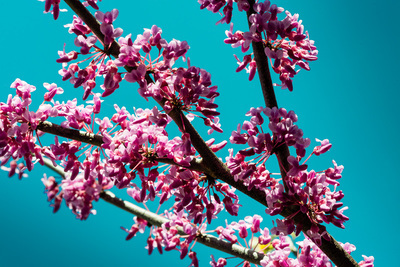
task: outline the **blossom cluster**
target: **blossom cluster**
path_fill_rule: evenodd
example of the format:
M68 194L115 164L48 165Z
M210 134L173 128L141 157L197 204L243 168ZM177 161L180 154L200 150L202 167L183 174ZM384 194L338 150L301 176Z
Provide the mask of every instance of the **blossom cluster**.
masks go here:
M206 229L204 224L200 226L197 226L190 222L190 220L184 211L172 212L165 211L163 215L167 221L159 227L155 226L151 226L150 235L147 240L147 244L146 248L150 256L155 248L156 248L161 255L165 251L177 250L180 254L180 259L184 259L187 255L191 260L191 266L199 267L197 255L189 246L193 241L195 241L198 234ZM125 228L120 227L128 233L126 239L128 240L135 236L138 232L143 233L148 225L147 221L137 217L133 218L135 222L129 230Z
M293 235L286 235L282 233L278 233L273 228L271 231L266 227L262 228L261 225L263 218L258 215L244 217L246 218L237 222L226 223L225 227L219 226L215 230L206 232L214 232L218 235L218 239L244 248L251 249L264 255L259 264L264 267L285 266L291 266L295 267L304 266L333 266L328 257L320 250L321 249L306 236L303 241L296 242L298 249L294 244L292 239L299 238ZM159 227L151 226L150 235L148 238L146 247L150 255L156 247L160 255L165 251L177 250L180 254L180 258L182 259L189 255L191 262L191 266L199 266L195 252L188 246L206 231L206 223L199 226L192 225L185 212L181 211L179 212L166 212L162 215L168 220ZM128 240L135 236L138 232L144 233L148 221L135 217L135 222L129 230L122 227L128 234L126 238ZM222 267L227 265L231 258L221 258L215 259L214 255L211 255L210 265L214 267ZM373 266L374 257L363 256L364 260L360 262L360 266ZM355 246L349 243L340 243L344 250L350 254L356 249ZM242 266L250 266L250 262L244 261Z
M242 247L240 240L244 241L246 248L250 248L265 255L259 264L264 267L287 266L299 267L300 266L320 266L322 267L333 266L328 257L320 250L318 246L307 237L302 241L296 242L298 250L291 239L295 236L277 232L274 228L270 231L267 227L261 228L262 217L258 215L244 217L246 219L231 223L224 227L218 227L215 232L219 234L219 238L233 244L238 244ZM227 258L220 258L216 261L212 255L210 265L214 267L222 267L227 265ZM363 256L364 260L360 262L360 266L373 266L374 257ZM354 245L348 243L340 244L349 255L356 249ZM244 261L243 266L250 266L249 262ZM292 253L295 257L290 257Z
M301 212L306 214L315 225L322 223L331 223L344 229L343 223L349 219L342 212L348 208L341 208L343 204L340 200L345 196L341 191L335 191L339 184L338 180L342 177L343 166L339 166L334 162L334 167L321 172L317 172L313 170L308 170L308 166L299 162L306 155L306 149L310 144L310 140L303 137L303 131L294 124L298 119L296 114L292 111L287 112L284 108L264 108L260 107L251 109L246 115L251 117L250 121L245 121L241 127L239 123L237 130L232 132L230 140L233 144L240 144L249 146L234 155L232 148L226 160L227 164L236 181L241 180L250 190L254 187L265 192L268 205L266 212L271 215L279 214L284 208L293 205L298 206ZM297 157L291 156L287 159L291 168L286 172L286 176L281 184L281 179L273 178L264 165L268 159L282 143L295 148ZM279 231L289 234L295 230L293 222L288 218L284 221L277 220L280 227ZM320 141L321 145L315 147L312 154L319 155L328 151L331 146L328 140ZM323 230L314 227L310 231L313 241L320 245L320 239L325 235ZM269 122L268 126L272 133L272 136L263 129L264 119L261 114L268 116ZM297 224L297 234L301 229L302 225ZM334 186L333 190L328 186Z
M314 41L309 39L308 32L304 28L298 14L292 15L289 11L285 11L286 17L281 20L278 19L278 14L283 12L284 9L274 4L271 5L270 0L258 1L252 6L245 0L240 1L236 1L238 10L247 12L251 9L253 13L248 18L250 26L248 31L239 31L233 32L233 22L230 26L230 30L226 32L227 38L223 41L233 47L241 47L242 52L248 52L251 42L261 42L264 47L264 51L267 57L275 61L271 64L273 69L279 76L282 89L293 90L292 78L300 71L296 67L310 71L309 61L316 61L318 52L314 44ZM230 23L232 17L233 1L216 1L200 0L201 8L206 8L214 12L218 12L222 7L224 16L219 22L224 23ZM236 55L239 66L236 71L238 72L245 69L250 73L249 80L252 80L256 71L256 64L252 54L246 54L241 61Z
M44 164L43 157L50 159L55 167L57 160L64 169L65 179L61 183L43 178L49 199L57 212L63 198L79 219L86 219L92 209L92 201L97 200L99 191L115 186L119 188L127 188L130 195L140 203L159 197L161 204L173 196L181 202L175 209L187 211L190 219L197 223L206 218L209 222L224 208L234 216L239 208L238 197L231 188L202 173L186 169L197 156L187 132L170 140L165 130L166 125L172 120L166 114L175 108L189 112L199 112L205 124L213 130L221 131L214 100L218 95L216 86L211 86L210 74L204 70L193 66L186 68L171 68L179 57L186 60L185 55L189 47L186 42L175 40L168 42L161 38L161 29L154 26L132 41L131 35L119 38L120 52L115 60L110 59L111 47L116 38L122 34L122 29L113 27L113 23L118 15L118 10L104 13L99 11L94 15L101 24L100 29L104 36L102 41L103 49L96 45L99 40L79 17L75 16L72 23L67 25L69 32L76 35L75 44L81 50L68 52L60 51L57 62L62 63L63 69L59 72L64 80L69 80L76 87L84 87L83 100L93 97L86 105L78 105L76 99L61 103L52 99L58 94L63 94L63 89L54 84L43 84L48 91L44 96L44 101L36 112L30 110L31 94L36 88L18 79L11 86L17 90L17 96L9 96L8 102L0 104L2 122L1 135L1 162L4 166L12 157L8 175L33 170L34 163ZM160 112L156 107L151 110L136 109L135 114L131 114L123 107L115 106L116 113L110 118L94 118L100 112L102 99L115 91L123 79L140 84L139 92L144 98L151 97L163 103L164 110ZM98 124L98 131L102 137L101 147L88 146L76 140L59 141L57 135L50 146L43 146L38 138L45 133L40 130L50 117L64 118L61 128L83 130L93 134L94 123ZM80 68L82 62L69 64L81 55L94 54L87 59L93 59L86 68ZM104 77L104 83L99 86L104 90L102 94L92 91L96 86L96 79L100 76ZM212 139L206 143L215 152L223 148L226 142L215 144ZM175 166L160 170L158 160L166 161ZM58 3L46 1L45 12L52 6L58 10ZM159 55L152 61L150 51L155 47ZM130 70L126 73L122 73L117 69L123 66ZM151 72L155 81L150 83L147 76ZM24 159L26 166L17 163L17 159ZM76 199L86 199L77 205ZM132 182L138 175L140 182ZM96 3L92 1L87 2L91 5ZM189 119L195 114L188 114ZM89 192L97 192L92 196Z
M131 33L118 39L119 53L115 59L111 59L112 45L116 38L122 35L122 28L114 28L113 23L118 15L118 10L114 9L110 12L103 13L97 10L96 17L101 23L100 30L104 35L103 48L97 46L98 36L92 35L89 27L78 17L74 16L73 23L66 25L71 33L76 34L75 45L80 48L80 52L74 51L67 52L59 51L59 58L57 62L62 63L63 67L59 72L63 80L69 80L76 88L81 86L84 90L83 97L84 101L93 92L99 77L103 77L104 81L100 86L103 90L101 96L105 97L115 92L119 87L122 80L139 84L138 93L147 100L150 96L163 105L163 109L168 113L174 108L190 113L191 117L196 116L203 119L205 125L211 127L209 134L214 130L222 132L218 117L219 113L215 109L219 106L213 102L218 95L217 86L212 86L211 75L205 70L190 65L188 60L188 68L172 68L179 57L186 61L186 54L189 48L186 41L173 40L168 42L161 37L162 29L154 25L149 29L145 29L144 33L139 35L133 41ZM79 63L70 63L82 55L94 54ZM93 59L88 66L81 68L81 63L89 59ZM118 67L124 67L128 72L120 72ZM149 78L151 73L154 78Z
M113 187L128 188L128 193L138 202L154 201L157 196L161 205L173 196L178 204L174 207L177 211L184 210L189 213L188 217L196 224L206 219L209 223L224 208L232 215L236 215L239 207L238 198L233 189L226 184L218 182L199 171L190 170L191 162L197 160L196 150L191 146L190 137L187 133L170 139L165 128L172 119L155 107L151 110L136 109L134 114L129 113L126 108L115 105L115 114L110 118L93 118L102 108L99 94L93 96L88 105L78 105L76 99L63 103L54 100L55 95L63 93L63 89L54 84L45 83L44 87L49 91L44 94L44 101L35 112L31 110L31 94L36 88L18 79L10 86L16 90L16 96L9 95L7 103L0 103L0 137L1 135L0 160L3 166L12 159L9 170L9 176L19 172L22 177L24 168L31 172L35 163L44 164L43 156L50 159L55 167L57 161L64 168L65 178L60 185L51 179L43 178L49 201L53 201L54 211L58 210L61 200L65 200L67 204L79 218L86 219L92 208L92 202L97 200L101 190ZM63 118L62 129L70 129L85 130L92 134L95 122L102 137L101 147L87 146L76 140L60 141L58 135L50 146L43 146L37 139L44 134L42 124L52 118ZM226 145L226 140L216 145L213 138L206 143L214 153ZM158 166L160 162L167 162L173 166L163 169ZM26 164L17 168L19 159L23 159ZM139 181L133 181L138 175ZM77 199L86 201L77 203Z
M93 208L93 201L97 201L103 188L93 176L92 176L85 180L83 173L81 173L72 181L69 176L62 180L61 185L58 184L53 176L52 176L47 179L46 175L41 179L45 186L45 191L48 197L48 201L53 201L53 211L57 213L63 199L67 205L77 217L79 219L83 220L87 219L90 214L96 214L96 212Z

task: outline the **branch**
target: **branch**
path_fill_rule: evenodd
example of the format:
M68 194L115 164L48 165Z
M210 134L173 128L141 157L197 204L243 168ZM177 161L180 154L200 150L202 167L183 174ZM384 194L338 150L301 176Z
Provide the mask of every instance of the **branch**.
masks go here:
M67 128L61 126L47 121L43 121L45 122L40 122L37 126L37 130L48 133L82 142L96 146L101 146L103 143L103 138L101 135L97 135L92 133L81 131L75 129Z
M238 245L229 243L228 241L221 240L214 236L207 234L198 234L196 237L197 242L207 246L224 252L243 259L250 262L258 265L265 255L262 253L242 247ZM112 192L108 191L103 191L100 195L101 198L107 202L120 208L132 214L145 220L153 225L160 227L164 223L168 222L168 219L144 209L130 202L121 199L115 196ZM182 227L177 227L179 234L183 236L188 235L184 232Z
M269 69L268 58L264 51L264 46L262 42L257 42L253 41L252 45L258 73L264 98L267 107L271 108L274 107L278 107L273 85ZM352 258L332 236L329 233L330 241L323 239L320 248L337 266L358 266L357 262ZM287 159L290 154L288 146L286 144L282 144L275 151L279 164L283 181L285 181L286 173L290 168L290 164L288 163ZM311 228L312 224L307 215L299 211L293 218L296 225L302 225L302 231L308 236L307 231ZM293 214L298 211L298 207L291 207L282 211L281 215L285 217ZM247 18L250 28L251 24L249 18L252 14L256 14L253 8L255 1L253 0L248 0L250 7L249 11L247 13ZM286 190L287 192L286 183L285 185Z
M203 234L199 233L196 237L197 242L207 246L243 259L244 260L258 265L265 255L262 253L239 246L217 238L217 237L207 234ZM159 215L142 208L132 203L116 197L111 191L102 191L100 194L100 198L109 203L134 215L147 221L152 225L160 227L169 220ZM56 172L65 179L65 173L61 166L54 166L50 160L46 158L43 158L45 166ZM177 227L178 233L183 236L187 236L182 227Z
M36 129L46 133L48 133L89 144L100 147L103 143L103 137L104 136L79 130L68 128L63 127L57 124L52 123L48 121L45 121L38 124ZM184 167L188 169L196 171L205 173L209 175L213 175L212 174L209 169L205 167L202 159L195 158L190 162L190 166L183 166L176 163L173 159L165 158L161 158L155 157L151 159L153 160L162 163Z
M257 70L266 107L272 108L274 107L278 108L277 100L276 99L273 85L269 68L269 62L267 57L264 51L265 48L262 42L257 42L253 41L252 43L254 58L256 62ZM290 164L288 163L287 158L290 154L288 146L284 143L277 147L274 151L277 157L279 164L280 171L282 176L282 180L285 181L286 173L290 168ZM250 28L251 24L249 18L251 15L256 13L253 8L254 0L249 0L250 8L247 12L247 20ZM286 191L288 190L285 182L285 187Z
M165 158L154 158L154 160L163 163L184 167L191 170L202 172L223 181L264 205L267 206L265 193L259 190L253 189L250 192L247 187L240 181L235 181L228 168L216 156L200 137L198 133L182 113L184 125L187 131L193 136L198 136L194 138L195 142L197 141L195 148L201 147L204 154L199 153L207 156L207 160L203 159L195 159L190 162L190 166L182 166L178 164L171 159ZM100 147L103 143L103 136L74 129L69 128L65 128L59 125L46 121L38 123L37 130L71 139ZM174 110L169 113L178 112L180 111ZM201 145L203 141L204 145ZM173 113L172 116L175 117Z

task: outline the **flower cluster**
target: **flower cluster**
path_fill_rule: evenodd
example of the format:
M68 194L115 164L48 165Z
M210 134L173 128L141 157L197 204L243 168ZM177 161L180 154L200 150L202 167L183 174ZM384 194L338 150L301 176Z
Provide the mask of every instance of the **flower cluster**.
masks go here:
M39 122L44 114L41 112L36 113L30 111L29 106L32 102L31 97L31 93L36 90L36 87L32 86L18 79L10 86L16 89L16 96L9 95L6 103L0 103L0 160L2 167L11 159L17 160L23 158L26 164L27 171L31 171L33 168L33 159L34 155L49 154L48 150L42 148L36 144L36 139L32 133L36 128L39 119ZM15 169L16 162L12 162L11 169Z
M300 207L300 211L306 214L315 225L322 223L331 223L344 229L343 223L349 218L342 214L346 208L338 209L344 204L340 201L344 196L342 191L336 191L343 168L334 162L334 168L329 168L321 173L313 170L307 170L308 166L299 162L306 154L306 149L310 144L310 140L303 137L303 131L294 124L298 119L296 114L292 111L287 112L284 108L260 108L251 109L246 115L251 117L250 121L244 121L243 126L239 125L237 131L233 131L230 140L233 144L243 144L249 147L240 151L235 156L230 148L230 154L226 159L227 165L236 180L243 181L250 191L254 187L266 193L268 205L267 214L274 215L280 213L284 207L294 205ZM289 156L288 160L290 167L282 184L279 179L273 178L265 167L265 163L278 146L283 143L295 147L297 157ZM278 220L279 232L291 233L295 228L289 217L285 222ZM321 145L314 148L313 154L319 155L329 150L331 146L328 140L321 141ZM309 234L315 237L313 241L319 243L321 236L324 236L324 232L318 228L313 228ZM264 121L262 113L269 117L268 127L272 132L272 136L262 128ZM297 233L301 229L301 225L297 225ZM256 155L258 155L255 159L248 159ZM335 186L332 191L329 186Z
M205 231L205 225L199 227L191 223L185 212L182 211L178 212L171 212L165 211L163 215L167 221L159 227L151 226L150 235L148 238L146 247L150 256L155 247L161 255L165 251L177 250L180 254L180 260L188 256L191 260L191 266L199 266L196 253L189 248L190 243L196 240L197 234L201 231ZM120 227L128 233L126 239L128 240L135 236L138 232L143 233L148 225L146 221L135 216L134 221L135 221L130 230Z
M189 135L184 132L181 137L170 139L165 128L171 120L165 113L161 112L155 107L151 110L136 109L135 114L130 114L125 107L121 108L115 105L115 113L112 118L94 119L102 137L101 147L87 146L76 140L61 141L56 135L53 145L45 146L36 144L37 138L34 134L43 135L43 122L49 127L54 127L45 120L52 118L63 118L59 132L69 129L85 130L89 133L93 133L93 116L99 113L101 102L98 94L94 95L89 105L78 105L76 99L63 103L54 100L55 95L63 93L63 89L54 84L43 83L47 91L44 95L44 101L35 112L30 110L31 94L36 88L18 79L10 86L16 89L17 96L10 95L7 103L0 103L0 117L2 119L0 131L1 141L0 153L2 166L12 158L9 170L10 176L17 172L22 178L24 169L32 170L35 162L44 165L44 157L50 159L55 167L58 160L67 178L61 184L61 188L51 179L43 178L49 201L54 201L54 210L57 211L63 198L79 219L86 219L92 207L91 202L98 199L98 193L103 189L108 189L114 186L118 188L129 188L128 193L139 202L153 201L157 196L162 204L173 196L178 202L174 208L178 211L185 210L188 214L188 218L196 224L206 220L210 223L224 207L231 215L236 215L239 207L238 197L228 185L218 182L198 171L190 170L191 163L197 159L196 150L192 147ZM214 144L215 140L211 139L206 143L214 153L223 148L227 142ZM174 165L162 171L158 166L161 161ZM85 202L78 196L80 191L91 192L96 195L84 196ZM26 167L15 161L22 158L25 162ZM139 183L132 182L138 175L140 179Z
M93 201L97 201L103 188L92 176L90 179L85 179L84 175L82 173L73 179L72 179L67 175L60 185L56 181L54 177L52 176L47 179L46 175L41 179L45 186L45 191L48 197L48 201L54 201L52 205L54 212L57 212L60 207L62 200L64 199L66 204L79 219L83 220L87 219L90 214L95 214L96 212L93 208Z
M109 57L112 42L123 33L121 28L114 29L113 24L119 12L115 8L112 12L103 13L97 10L96 17L101 23L100 30L104 34L103 49L96 46L98 38L91 34L91 30L84 24L80 18L74 17L73 23L66 25L71 33L76 34L75 45L80 48L80 52L75 51L65 52L65 50L59 52L60 58L56 61L63 64L63 69L59 72L63 80L69 80L76 87L84 87L83 100L92 94L99 76L105 77L100 87L104 90L101 95L105 97L111 94L116 90L123 79L129 82L139 84L138 93L147 100L150 96L163 105L163 109L168 113L175 108L190 113L191 118L196 112L202 115L196 115L204 120L204 124L211 127L209 134L214 130L222 132L218 117L219 113L215 109L219 106L213 102L219 94L216 86L212 86L210 74L206 71L189 64L189 68L172 68L176 61L181 57L185 62L189 47L186 41L173 40L168 42L161 37L162 29L154 25L139 35L133 41L131 34L117 39L120 47L118 57L114 60ZM79 63L69 63L78 58L78 54L87 55L93 50L96 54L89 57L93 59L88 66L82 69ZM129 72L119 72L119 67L125 67ZM148 75L153 74L153 79Z
M202 114L205 125L210 126L212 130L222 132L219 122L218 113L215 109L219 106L213 102L219 94L216 86L211 86L211 75L206 71L194 66L176 68L172 68L176 60L182 57L185 62L186 58L185 55L189 48L187 42L183 41L173 40L169 43L161 37L162 30L158 27L154 25L151 29L145 29L144 35L138 35L135 41L132 41L131 34L124 38L119 38L118 42L121 46L120 53L114 64L118 66L127 66L134 69L125 75L124 79L129 82L135 82L139 84L139 94L145 98L151 97L155 99L159 102L163 102L163 108L167 113L175 108L183 111L192 112L198 112ZM156 48L159 56L146 64L145 58L151 58L151 49ZM153 73L154 82L148 83L147 74ZM142 56L139 51L143 51L146 55Z
M23 172L27 169L24 163L21 162L19 163L16 162L18 161L12 160L9 165L9 167L3 166L3 163L2 161L1 164L0 170L1 169L8 172L8 177L12 177L13 175L18 174L18 178L21 180L23 177L27 177L28 175ZM8 162L6 161L4 163L5 164ZM0 160L1 161L1 158Z
M59 58L57 62L62 63L63 68L59 72L63 80L69 80L73 84L75 88L81 87L84 89L83 100L87 99L96 85L96 77L104 77L104 83L100 86L104 91L102 94L103 97L110 95L118 88L122 79L121 75L118 71L118 68L111 59L107 60L110 52L109 49L115 38L121 36L123 32L121 28L114 29L113 23L118 15L118 10L115 9L110 12L104 13L98 10L95 15L97 19L101 22L100 30L104 36L104 40L99 40L105 48L101 48L96 45L98 37L94 35L89 35L92 33L90 29L79 17L75 16L71 24L66 25L69 29L69 33L73 33L77 35L74 42L77 47L80 47L80 52L75 51L65 52L65 46L63 51L59 51ZM84 55L95 54L79 63L72 63L68 65L71 61L77 59L79 54ZM88 59L92 59L88 66L81 68L80 64ZM94 52L90 51L94 49Z
M231 148L230 154L226 159L227 164L236 181L241 179L249 187L249 191L254 185L257 189L263 190L268 187L273 186L278 192L282 192L282 188L275 179L271 178L269 173L265 168L265 163L276 148L284 142L289 146L294 146L299 157L305 156L305 149L310 143L309 138L303 138L303 132L293 123L297 121L297 117L293 111L287 112L284 108L279 109L273 108L274 109L258 107L260 108L252 108L246 115L251 117L250 121L245 121L242 126L239 124L237 130L232 132L230 139L231 143L236 144L247 144L248 148L241 150L234 156ZM263 129L264 118L260 115L263 113L268 116L270 121L268 125L273 134L272 136ZM247 157L253 156L256 154L260 155L257 162L250 161L246 161ZM241 132L243 129L244 133Z
M128 194L138 202L154 201L157 196L161 204L174 196L177 203L174 207L177 211L186 210L194 224L201 223L205 217L210 221L224 208L231 214L237 214L238 204L238 198L234 191L226 185L207 178L200 172L187 169L196 158L196 151L191 147L189 135L185 133L180 137L169 139L165 128L170 119L156 108L149 110L137 109L135 115L131 115L126 109L116 107L117 112L110 121L117 125L100 123L104 142L101 147L106 155L104 162L104 175L112 179L118 188L128 187ZM214 145L214 140L210 140L208 144L213 151L217 151L223 148L226 142ZM160 161L168 162L176 165L161 171L158 165ZM131 183L137 174L140 179L140 183ZM111 134L108 129L115 129L115 125L121 128ZM92 168L99 168L103 164L95 164ZM223 197L222 202L216 193L220 193Z
M227 36L225 43L230 44L234 47L241 47L242 52L247 52L251 42L263 42L265 53L267 57L274 60L272 67L275 72L279 75L282 89L286 89L293 90L292 78L298 73L296 66L306 70L310 70L308 62L316 60L318 52L314 45L314 41L310 40L307 32L304 32L304 27L298 19L298 14L292 15L286 10L286 17L281 20L278 19L278 14L283 12L284 9L274 4L271 5L270 1L267 0L263 1L257 1L252 7L253 12L249 17L250 31L239 31L233 32L233 23L231 23L230 30L225 32ZM201 8L206 8L214 12L218 12L223 6L223 11L224 17L218 22L225 23L230 23L232 15L233 5L233 1L216 1L200 0ZM250 73L249 80L253 80L256 69L256 64L250 53L241 60L236 56L239 66L236 71L238 72L245 69ZM239 11L250 11L250 6L247 0L236 1Z

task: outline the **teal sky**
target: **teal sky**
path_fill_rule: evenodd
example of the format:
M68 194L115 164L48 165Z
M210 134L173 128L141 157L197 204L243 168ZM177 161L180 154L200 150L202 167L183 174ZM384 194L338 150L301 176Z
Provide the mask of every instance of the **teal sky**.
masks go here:
M315 138L330 140L333 146L330 152L318 158L313 157L307 164L318 171L330 167L332 159L344 167L341 187L345 195L343 203L350 208L344 213L350 218L344 230L329 225L328 230L339 242L350 242L358 248L352 254L358 262L363 259L361 255L374 256L376 266L393 266L398 246L397 230L399 226L399 173L394 171L400 159L398 104L400 95L398 89L400 75L396 73L400 56L396 46L400 42L397 18L400 5L398 1L301 1L288 0L272 2L294 13L298 13L319 51L319 59L311 64L311 72L301 71L294 79L294 92L277 88L277 98L279 106L296 112L299 117L298 125L312 141L308 154L316 144ZM76 266L156 266L189 265L189 259L181 261L177 252L165 252L161 256L155 251L150 257L144 248L147 235L139 236L128 242L120 226L129 228L133 222L131 215L100 200L95 206L98 214L85 221L78 221L64 204L56 215L48 205L41 180L43 172L52 173L36 165L34 172L20 182L16 177L9 179L6 172L0 173L0 266ZM124 29L123 37L130 33L135 36L155 24L163 29L163 39L187 40L191 48L187 54L192 64L211 72L213 84L218 85L220 94L216 101L219 106L224 133L212 135L219 141L226 139L238 124L246 119L244 115L250 108L264 105L258 79L248 82L246 74L234 72L237 66L233 54L241 55L240 51L223 43L228 25L215 25L221 16L199 8L197 1L191 0L114 1L104 0L98 4L103 12L116 8L121 11L114 25ZM2 52L0 102L5 102L9 93L13 93L10 84L17 78L36 86L33 99L39 104L45 91L43 82L56 83L66 91L62 100L75 97L81 100L82 90L73 88L69 82L63 82L58 74L57 51L66 43L66 51L73 50L73 38L62 25L72 22L72 11L60 14L60 18L55 22L50 14L43 14L44 3L36 1L1 1L3 27L0 48ZM123 83L113 96L106 99L104 116L109 116L114 102L133 111L132 107L152 108L157 103L143 101L132 84ZM248 215L259 214L263 216L265 225L270 226L273 219L264 213L264 208L245 198L241 198L242 209L239 216L231 220L238 221ZM219 257L223 254L196 244L201 266L208 266L211 253ZM234 14L235 29L247 30L244 13ZM229 266L235 266L240 260L231 260ZM278 169L272 165L271 173ZM63 2L61 8L68 8ZM201 128L203 134L207 131Z

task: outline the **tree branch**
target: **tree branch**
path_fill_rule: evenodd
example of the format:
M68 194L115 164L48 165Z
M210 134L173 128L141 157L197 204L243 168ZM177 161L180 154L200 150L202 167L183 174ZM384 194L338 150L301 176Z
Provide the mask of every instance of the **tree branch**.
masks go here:
M272 108L278 106L270 73L268 59L264 51L264 46L262 42L257 42L253 41L252 45L258 73L265 102L267 107ZM323 239L320 248L337 266L358 266L357 262L352 258L332 236L329 233L330 241ZM275 153L277 157L283 181L285 181L286 173L290 168L290 164L288 163L287 159L290 154L288 146L286 144L282 144L276 149ZM299 211L293 218L295 223L302 226L302 231L307 235L307 231L311 228L312 224L307 215ZM295 213L298 211L298 207L289 207L281 212L282 216L286 217ZM251 15L256 13L253 8L255 1L253 0L248 0L250 7L249 11L247 13L247 17L250 29L251 24L249 18ZM287 192L286 182L285 187Z
M45 122L40 122L37 126L37 130L59 136L79 141L96 146L101 146L103 143L103 138L101 135L97 135L92 133L81 131L75 129L67 128L61 126L47 121L43 121Z
M89 144L100 147L103 143L103 136L96 134L78 130L69 128L62 127L61 125L55 124L48 121L45 121L38 124L36 129L46 133L48 133ZM162 163L184 167L188 169L196 171L205 173L212 176L212 172L207 168L202 159L195 158L190 162L190 166L183 166L176 163L173 159L165 158L161 158L155 157L151 159L153 160Z
M258 265L265 255L262 253L236 245L220 239L212 235L199 233L196 237L197 242L207 246L221 251ZM134 215L147 221L152 225L160 227L164 223L168 222L169 220L162 216L156 214L140 207L132 203L117 197L110 191L102 191L100 194L100 198L109 203ZM54 166L50 160L46 158L43 158L45 166L56 172L65 179L65 173L61 166ZM182 227L177 227L178 233L183 236L187 236Z
M219 240L217 237L207 234L198 234L196 238L197 242L207 246L224 252L243 259L250 262L258 265L265 255L262 253L242 247L238 245L227 242L223 240ZM107 202L120 208L136 216L146 220L153 225L160 227L164 223L168 222L168 219L144 209L130 202L121 199L115 196L112 192L108 191L103 191L100 195L101 198ZM184 232L182 227L176 227L180 235L184 236L188 235Z

